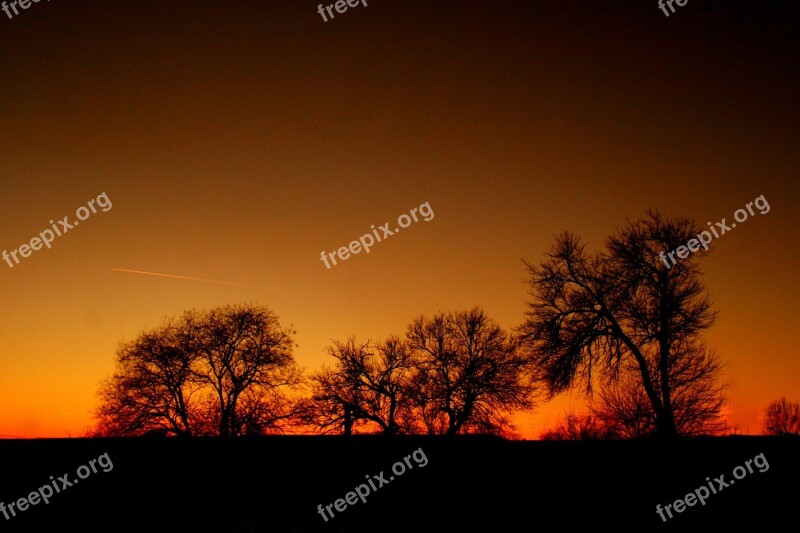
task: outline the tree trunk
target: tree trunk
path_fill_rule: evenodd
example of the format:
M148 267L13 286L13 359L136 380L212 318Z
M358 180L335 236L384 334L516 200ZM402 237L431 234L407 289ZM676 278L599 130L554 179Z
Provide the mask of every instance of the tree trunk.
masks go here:
M656 416L657 436L663 439L673 439L678 435L671 403L671 390L669 382L668 365L668 355L662 355L660 362L661 384L662 412Z
M656 412L656 432L658 437L667 440L677 437L677 429L675 423L673 409L671 403L671 389L669 381L669 366L670 344L670 319L672 312L670 304L668 280L661 283L659 298L659 362L660 384L660 396L662 408L662 412Z
M352 427L353 423L351 406L345 405L344 408L345 411L344 416L344 435L349 437L352 433Z
M228 407L221 409L220 417L219 432L219 436L224 437L230 436L229 417Z

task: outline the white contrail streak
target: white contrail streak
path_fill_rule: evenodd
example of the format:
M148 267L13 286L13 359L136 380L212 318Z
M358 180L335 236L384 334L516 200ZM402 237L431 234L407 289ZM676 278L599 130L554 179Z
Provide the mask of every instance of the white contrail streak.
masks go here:
M126 269L112 268L112 271L127 273L147 275L161 277L197 281L219 284L226 285L242 286L266 289L271 290L265 287L249 284L232 282L212 280L200 278L176 275L142 271Z

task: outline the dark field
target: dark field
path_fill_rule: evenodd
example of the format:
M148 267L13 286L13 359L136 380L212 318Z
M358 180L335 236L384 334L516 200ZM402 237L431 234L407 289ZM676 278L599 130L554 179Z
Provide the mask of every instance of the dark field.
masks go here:
M797 476L800 471L800 439L737 437L683 441L668 446L652 442L547 442L513 441L477 436L453 438L405 437L283 437L183 440L167 438L0 441L5 462L0 495L6 506L67 472L74 482L78 467L107 452L114 466L107 474L100 469L74 485L6 521L0 514L3 531L191 531L236 532L307 531L509 531L608 526L624 531L693 530L698 526L751 526L763 531L783 523L797 524ZM733 469L763 452L770 468L762 473L758 468L733 484L663 523L654 508L671 503L723 473L730 483ZM421 447L428 462L409 460L415 466L380 488L325 522L316 509L318 504L329 505L381 470L388 482L393 464Z

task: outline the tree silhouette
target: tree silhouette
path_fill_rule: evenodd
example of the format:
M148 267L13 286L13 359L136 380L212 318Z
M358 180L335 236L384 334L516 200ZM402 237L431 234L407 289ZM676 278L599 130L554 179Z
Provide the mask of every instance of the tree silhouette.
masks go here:
M467 432L510 434L512 426L507 417L512 411L532 408L536 386L530 363L520 352L518 343L486 316L482 310L476 308L468 311L437 315L431 319L419 317L408 327L406 341L392 336L384 342L359 344L352 338L345 343L335 342L327 351L336 361L334 368L324 368L311 377L312 393L304 414L305 420L322 432L379 431L386 434L425 432L429 434L453 434Z
M246 305L217 308L203 314L187 313L185 323L193 332L193 348L200 363L195 368L195 376L212 391L211 413L216 433L222 436L233 436L245 433L259 433L268 428L274 428L277 421L291 416L293 411L288 402L283 402L282 390L298 386L301 382L301 375L292 355L292 331L281 327L275 314L266 308Z
M197 403L195 394L200 388L191 369L196 357L189 347L190 339L178 322L170 321L164 325L150 332L143 333L137 340L122 344L118 347L116 370L112 377L102 382L99 395L101 402L96 414L98 421L97 431L104 435L131 435L162 432L183 435L192 435L197 425Z
M277 317L267 308L248 305L222 307L203 312L189 311L154 331L142 333L135 341L119 346L115 374L101 385L97 432L103 435L140 435L153 430L185 435L208 434L228 436L279 431L283 422L293 418L299 404L287 395L302 379L292 354L292 331L280 327Z
M447 434L449 421L442 408L438 395L434 376L431 372L415 371L410 380L408 395L408 399L413 411L413 421L415 425L415 431L432 435Z
M604 424L591 414L579 415L572 413L567 413L564 418L552 427L545 430L540 436L540 440L595 440L611 438L615 436L607 430Z
M725 403L723 392L724 387L717 381L722 366L717 356L710 352L702 356L698 353L706 348L702 345L693 347L696 353L676 349L670 362L669 375L673 409L677 433L681 435L710 435L722 433L726 424L721 415L721 410ZM606 384L590 402L590 410L597 420L610 434L620 438L633 438L654 435L657 430L655 414L641 383L641 379L634 365L628 363L618 379ZM660 369L652 368L653 375L658 375Z
M763 430L765 434L772 435L800 435L800 404L793 402L789 402L783 397L778 400L773 402L767 407L763 424Z
M643 387L639 383L634 372L625 372L618 381L609 383L598 391L597 396L592 398L589 408L596 421L604 426L610 434L620 438L636 438L652 435L655 431L656 425L654 413Z
M510 429L509 414L514 411L528 409L533 406L535 387L528 360L520 353L518 344L477 307L467 311L447 314L441 313L430 319L422 316L413 321L407 332L407 341L417 363L417 373L411 382L414 386L411 394L416 408L416 417L423 422L428 432L452 434L467 432L501 433Z
M308 422L324 432L341 431L345 434L350 434L354 426L368 430L373 425L386 434L395 434L408 429L410 411L406 397L413 363L407 346L397 337L391 337L384 342L374 345L370 342L360 345L353 337L344 343L336 341L328 349L328 353L337 360L333 369L324 368L311 377L312 385L311 405L307 417Z
M630 223L607 240L606 251L590 255L578 238L568 232L558 235L546 261L539 266L527 264L532 301L528 302L527 318L520 328L521 338L553 395L581 382L590 395L596 376L606 385L617 381L627 372L634 371L650 405L656 434L664 438L675 437L679 431L674 403L681 400L679 391L688 381L696 396L714 398L722 391L715 383L720 365L700 340L700 333L713 324L715 316L706 297L695 260L706 252L701 249L669 268L659 257L659 253L675 250L701 232L688 218L667 219L649 210L647 219ZM709 407L692 414L701 425L714 415L714 400L709 400Z

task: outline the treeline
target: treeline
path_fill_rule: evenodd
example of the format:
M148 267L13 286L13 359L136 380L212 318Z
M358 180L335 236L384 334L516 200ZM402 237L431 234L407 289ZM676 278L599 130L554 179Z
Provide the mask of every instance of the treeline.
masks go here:
M119 347L116 373L102 385L98 432L104 435L138 435L156 430L179 435L213 435L230 436L311 429L323 432L360 432L454 434L464 432L506 433L510 428L508 413L532 408L536 387L531 360L522 354L519 343L478 309L417 319L410 325L404 339L394 336L382 342L335 342L328 350L334 365L306 377L294 361L292 331L279 325L277 317L266 307L239 305L218 308L207 312L191 311Z
M119 346L115 373L101 385L96 435L136 435L158 432L180 435L238 435L309 431L343 433L361 432L451 434L474 432L513 435L511 416L570 388L581 388L589 395L593 428L585 433L607 437L674 436L718 433L723 429L721 410L725 402L718 355L707 348L700 335L714 323L715 315L704 289L696 261L707 253L704 249L668 268L659 258L660 251L674 249L700 231L692 221L684 218L669 219L650 211L645 219L629 223L607 239L604 250L591 254L576 236L566 233L559 235L539 265L526 264L530 297L523 322L511 332L501 328L479 308L415 318L404 333L381 341L349 339L334 342L327 349L331 362L309 375L299 368L294 357L294 331L281 325L271 309L254 305L225 306L207 311L189 311Z

